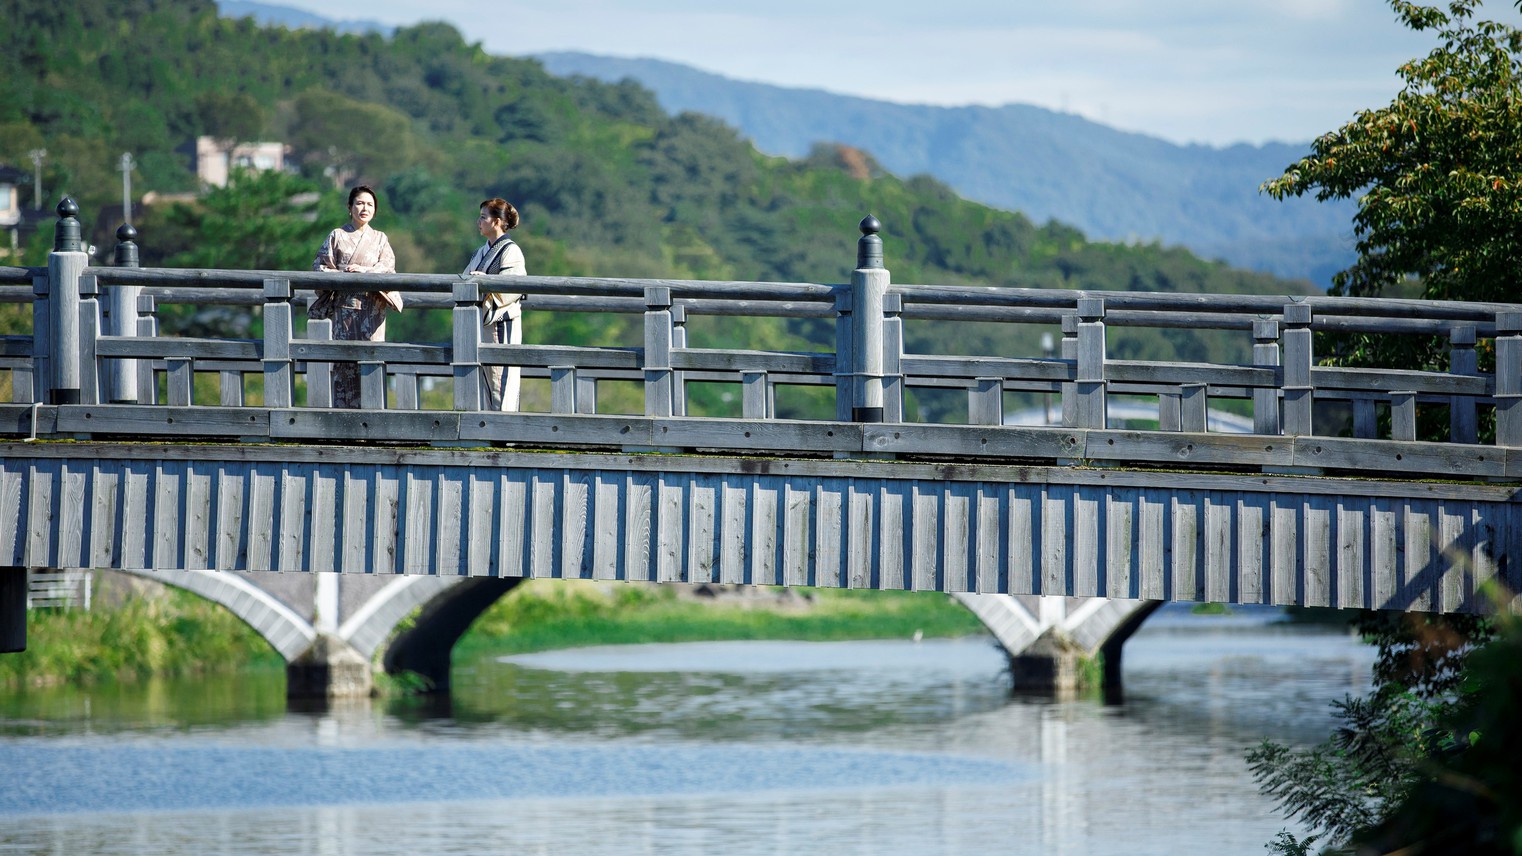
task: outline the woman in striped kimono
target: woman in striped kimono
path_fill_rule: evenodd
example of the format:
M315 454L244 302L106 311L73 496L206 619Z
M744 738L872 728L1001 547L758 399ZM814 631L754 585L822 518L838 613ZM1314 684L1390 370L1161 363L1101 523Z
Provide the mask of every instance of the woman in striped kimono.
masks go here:
M348 197L349 223L329 233L313 262L313 270L357 273L395 273L395 257L385 233L370 227L377 208L375 191L361 184L351 189ZM333 339L384 341L387 311L403 309L399 291L348 293L320 290L308 313L311 318L333 320ZM347 362L333 365L334 407L357 409L360 405L360 383L357 363Z

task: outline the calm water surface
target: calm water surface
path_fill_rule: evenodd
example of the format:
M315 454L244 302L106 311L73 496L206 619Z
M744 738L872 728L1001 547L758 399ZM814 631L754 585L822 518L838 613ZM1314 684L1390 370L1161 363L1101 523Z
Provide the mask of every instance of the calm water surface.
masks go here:
M1001 654L985 639L856 643L714 643L573 650L456 665L454 696L447 702L364 702L317 713L286 709L280 674L89 690L30 691L0 700L0 854L321 854L367 856L390 854L895 854L1069 854L1073 856L1257 854L1285 823L1251 783L1242 752L1265 737L1309 744L1328 733L1332 700L1367 689L1371 653L1345 633L1273 625L1268 611L1205 619L1171 607L1155 614L1126 647L1124 702L1011 699Z

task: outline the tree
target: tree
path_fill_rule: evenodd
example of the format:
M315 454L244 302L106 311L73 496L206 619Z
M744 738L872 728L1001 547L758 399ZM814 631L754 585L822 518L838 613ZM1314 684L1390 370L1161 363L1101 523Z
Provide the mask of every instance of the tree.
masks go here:
M1375 296L1415 276L1421 280L1423 296L1434 299L1511 300L1514 275L1522 264L1522 47L1522 30L1494 21L1472 20L1484 0L1451 0L1442 8L1401 0L1389 0L1398 17L1413 30L1434 32L1440 44L1426 58L1413 60L1399 67L1404 88L1387 107L1361 112L1341 128L1315 140L1310 155L1289 167L1283 175L1265 183L1263 189L1276 199L1313 193L1320 200L1361 196L1354 224L1359 256L1353 265L1334 277L1334 294Z
M1340 724L1330 739L1310 749L1297 751L1268 740L1247 754L1248 765L1264 793L1276 798L1288 816L1301 818L1313 831L1303 840L1283 831L1269 849L1288 856L1311 853L1316 841L1330 841L1338 845L1324 852L1344 853L1347 842L1368 838L1382 824L1388 823L1431 779L1429 759L1453 742L1454 731L1442 728L1462 711L1466 690L1465 662L1493 635L1489 620L1470 616L1411 613L1367 612L1358 620L1357 629L1378 647L1372 692L1364 699L1347 698L1335 704Z
M194 205L177 204L170 215L171 222L188 236L183 250L168 259L169 266L264 270L298 270L310 268L324 234L344 219L335 211L325 218L317 218L319 196L315 185L305 179L274 171L239 170L235 170L226 186L209 191Z

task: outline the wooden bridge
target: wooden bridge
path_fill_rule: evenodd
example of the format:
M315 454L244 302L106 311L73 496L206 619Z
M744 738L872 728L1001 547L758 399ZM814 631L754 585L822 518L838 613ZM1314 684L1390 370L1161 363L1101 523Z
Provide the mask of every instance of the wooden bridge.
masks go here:
M485 605L521 579L546 578L931 590L956 594L990 626L1016 659L1033 650L1031 680L1062 680L1063 651L1104 652L1117 669L1120 642L1155 604L1169 600L1466 612L1493 608L1522 583L1517 484L1522 466L1522 309L1514 305L1311 297L1132 293L891 284L875 220L863 220L854 272L844 284L658 281L553 277L514 277L530 330L538 313L613 313L641 318L641 343L481 345L479 300L491 277L142 269L127 226L112 266L90 266L66 199L48 269L0 269L0 301L33 305L32 335L0 339L0 381L8 372L12 397L0 410L0 565L16 568L109 568L150 575L199 590L238 611L293 662L314 652L328 670L335 645L366 663L401 618L420 605L432 619L389 647L388 662L447 682L447 647ZM410 311L448 312L453 341L435 344L332 341L327 322L303 321L296 311L315 289L404 291ZM1443 373L1335 367L1315 356L1320 331L1413 337L1450 353ZM921 355L905 348L918 326L974 322L1061 334L1051 354ZM693 325L751 318L811 319L834 340L818 352L705 349L688 344ZM1131 327L1204 332L1236 343L1240 360L1207 364L1111 359L1106 344ZM192 338L161 329L160 308L177 303L242 307L263 326L256 339ZM516 366L547 405L542 412L483 412L482 368ZM363 409L331 408L333 363L359 363ZM1005 411L1057 399L1061 425L1006 426ZM1147 403L1158 417L1143 429L1107 424L1112 402ZM1252 433L1207 431L1208 408L1250 418ZM698 410L694 388L728 390L731 411ZM25 637L9 586L0 586L12 648ZM926 422L926 400L964 400L948 422ZM604 413L610 389L644 404L640 413ZM1445 416L1446 438L1417 440L1417 423Z

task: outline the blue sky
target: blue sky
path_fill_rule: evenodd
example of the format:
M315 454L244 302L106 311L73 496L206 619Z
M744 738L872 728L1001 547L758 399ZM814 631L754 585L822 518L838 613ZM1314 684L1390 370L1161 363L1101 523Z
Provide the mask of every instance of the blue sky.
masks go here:
M1068 0L1058 3L1023 0L879 0L873 4L801 0L724 0L643 0L640 4L607 0L429 0L373 0L348 8L323 0L271 0L335 19L359 18L397 25L444 19L492 53L517 55L562 50L670 60L740 79L903 102L945 105L1025 103L1071 112L1122 129L1147 133L1178 143L1301 142L1344 123L1359 109L1387 104L1398 89L1397 66L1432 49L1435 37L1405 30L1382 0ZM1486 15L1515 21L1519 14L1507 3L1488 0Z

